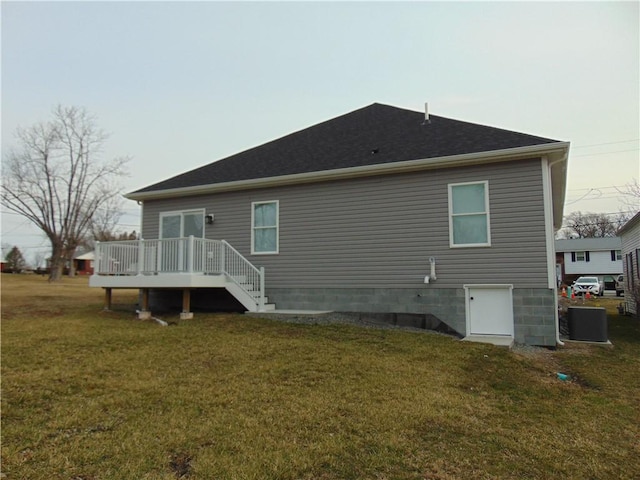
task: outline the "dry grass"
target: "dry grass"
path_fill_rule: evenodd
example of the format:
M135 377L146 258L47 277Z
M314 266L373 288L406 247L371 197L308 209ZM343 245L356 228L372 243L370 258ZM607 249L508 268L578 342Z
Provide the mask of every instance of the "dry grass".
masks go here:
M343 326L292 325L235 315L197 314L195 319L167 327L134 320L135 292L115 292L116 311L102 312L102 292L86 288L86 279L68 279L56 286L39 277L2 275L2 470L6 479L300 479L637 478L640 471L640 333L636 319L611 317L612 348L572 344L558 351L532 350L516 353L488 345L462 343L445 336ZM576 381L559 382L554 373L561 368Z

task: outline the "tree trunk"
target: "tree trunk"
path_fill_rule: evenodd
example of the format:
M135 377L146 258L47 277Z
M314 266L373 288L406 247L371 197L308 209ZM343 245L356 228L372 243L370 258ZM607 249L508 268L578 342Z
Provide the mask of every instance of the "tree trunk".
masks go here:
M50 272L48 281L53 282L60 281L63 275L63 270L65 262L64 250L61 245L53 244L52 247L52 252L50 264Z
M65 255L65 257L69 265L68 274L69 277L75 277L76 275L76 271L75 264L73 259L75 255L76 250L75 246L73 249L70 248L66 250Z
M48 281L53 282L60 281L63 275L64 262L59 260L57 262L52 260L51 264L49 277Z

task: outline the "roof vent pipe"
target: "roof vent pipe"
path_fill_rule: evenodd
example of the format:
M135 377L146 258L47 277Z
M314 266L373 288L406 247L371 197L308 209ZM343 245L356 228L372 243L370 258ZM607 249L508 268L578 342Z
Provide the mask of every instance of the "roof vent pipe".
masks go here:
M423 124L427 124L430 123L429 113L428 108L428 102L425 102L425 108L424 106L425 114L425 118Z

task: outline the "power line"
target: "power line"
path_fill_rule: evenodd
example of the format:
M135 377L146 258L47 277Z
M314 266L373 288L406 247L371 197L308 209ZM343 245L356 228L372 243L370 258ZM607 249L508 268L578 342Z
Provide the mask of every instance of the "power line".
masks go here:
M43 233L29 233L9 232L4 232L2 233L3 237L8 236L15 236L26 237L30 236L31 237L42 236L45 234Z
M634 148L636 149L624 150L623 150L608 152L592 153L586 154L570 155L573 157L582 157L586 156L605 155L620 153L631 152L640 150L639 148Z
M593 190L594 189L591 189L588 191L582 196L576 200L569 202L565 201L565 205L570 205L574 203L576 203L586 198Z
M21 245L18 247L22 250L23 249L36 249L40 251L46 251L50 250L50 247L45 246L41 245ZM11 244L11 242L10 242L6 242L4 243Z
M614 185L612 186L606 186L590 187L580 188L570 189L567 191L572 191L591 190L595 190L612 189L623 188L627 186L625 185Z
M8 210L4 210L0 213L8 215L20 216L24 216L23 214L16 212ZM140 212L131 210L129 214L126 211L121 214L123 216L135 216L139 215Z
M576 149L581 148L588 148L606 145L610 145L624 143L628 143L636 141L640 141L640 138L634 138L636 139L624 140L620 141L606 142L595 144L584 145L580 145L572 147L572 148Z
M624 212L597 212L596 215L613 216L617 216L621 214L619 213L626 213ZM589 214L592 214L592 212L584 212L582 213L587 215ZM572 214L567 214L569 215L565 215L565 217L567 217Z
M618 199L622 196L619 193L618 195L611 193L607 194L607 193L604 194L596 189L591 189L585 193L578 198L574 199L571 197L565 198L565 205L571 205L578 202L583 201L606 200L613 200Z

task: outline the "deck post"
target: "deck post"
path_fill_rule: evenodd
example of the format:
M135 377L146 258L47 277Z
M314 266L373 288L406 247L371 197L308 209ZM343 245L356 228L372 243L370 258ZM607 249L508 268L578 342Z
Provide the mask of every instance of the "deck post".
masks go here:
M138 250L137 275L141 275L144 270L144 244L142 239L138 240Z
M188 239L188 243L187 262L188 262L187 266L187 270L190 274L191 273L193 272L194 250L194 237L193 235L189 235Z
M143 288L141 289L142 303L142 309L138 313L138 319L142 320L146 320L151 318L151 313L149 310L149 289Z
M95 244L94 255L95 258L94 263L95 261L94 268L94 274L98 274L102 273L101 256L101 249L100 242L96 240Z
M226 249L226 243L223 239L221 242L220 259L220 273L223 274L225 273L225 265L226 259L225 261Z
M180 315L180 319L182 320L193 319L193 314L190 310L190 297L191 289L183 289L183 304L182 311Z
M259 300L258 311L264 311L265 299L265 271L264 267L260 267L260 296Z
M107 311L111 309L112 295L112 289L110 288L104 288L104 310L108 310Z

